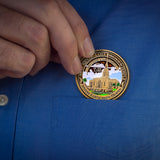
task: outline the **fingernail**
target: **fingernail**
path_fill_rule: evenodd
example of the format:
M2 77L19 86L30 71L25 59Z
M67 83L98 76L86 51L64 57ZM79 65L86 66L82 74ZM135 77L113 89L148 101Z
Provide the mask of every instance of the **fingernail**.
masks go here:
M94 54L95 50L92 43L91 39L88 37L84 40L83 46L85 54L86 57L90 57Z
M82 67L79 57L78 56L76 57L75 58L72 64L72 70L74 75L78 74L82 71Z

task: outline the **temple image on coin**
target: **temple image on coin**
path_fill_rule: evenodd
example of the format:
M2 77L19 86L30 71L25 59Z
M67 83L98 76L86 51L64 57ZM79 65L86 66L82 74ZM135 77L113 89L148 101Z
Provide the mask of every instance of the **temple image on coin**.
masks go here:
M94 55L92 57L88 58L82 58L81 61L83 69L83 71L79 74L75 76L76 83L80 91L86 98L95 99L108 100L112 99L114 100L120 97L125 91L128 85L129 81L129 71L128 67L126 63L121 56L114 52L109 50L102 49L100 50L96 50Z
M109 95L114 92L118 90L117 89L121 88L122 75L121 70L120 68L114 66L110 63L103 61L101 61L94 64L89 68L88 72L83 72L83 81L86 85L90 92L91 92L94 94L102 96L106 96Z

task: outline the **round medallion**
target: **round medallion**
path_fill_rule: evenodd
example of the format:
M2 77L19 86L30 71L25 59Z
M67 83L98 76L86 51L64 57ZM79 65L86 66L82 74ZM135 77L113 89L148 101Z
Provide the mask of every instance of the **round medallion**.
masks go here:
M125 91L128 85L129 81L129 71L128 67L126 63L122 58L121 56L114 52L109 50L96 50L94 55L90 58L82 58L81 61L83 69L82 73L76 75L76 82L78 87L80 91L86 98L97 99L108 99L106 100L112 99L116 99L120 97Z

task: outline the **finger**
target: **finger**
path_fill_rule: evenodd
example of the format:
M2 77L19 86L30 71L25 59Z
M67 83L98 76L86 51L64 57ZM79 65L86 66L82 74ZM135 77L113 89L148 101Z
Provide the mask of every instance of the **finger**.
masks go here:
M32 53L25 49L19 46L1 38L0 39L0 74L2 74L4 76L13 77L15 78L19 78L23 77L29 73L33 67L35 63L35 57Z
M60 58L60 60L64 67L69 73L73 74L77 74L81 72L82 68L79 57L78 56L78 50L77 41L71 27L66 19L60 9L56 3L54 3L54 12L48 12L53 15L54 19L53 21L51 18L48 25L50 33L50 37L53 47L57 52ZM51 17L53 16L48 16Z
M70 24L78 42L78 46L80 55L84 57L89 57L93 55L95 51L93 45L92 41L89 34L88 30L84 22L76 11L70 4L68 1L64 0L56 0L56 1L59 5L59 6Z
M40 3L36 3L36 1L30 1L32 0L25 1L17 0L13 2L15 3L9 3L4 0L0 0L2 1L0 2L9 7L12 7L18 11L19 11L28 15L35 18L37 20L44 24L48 29L53 48L55 48L65 69L70 73L73 74L77 74L81 72L82 68L79 57L78 56L78 50L77 41L75 36L70 25L67 20L64 16L60 9L58 5L54 0L52 1L48 1L44 0L38 1Z
M36 60L35 66L33 68L31 74L35 74L45 66L48 64L50 56L50 45L48 33L47 29L41 24L38 22L24 15L20 14L17 12L6 8L2 6L0 6L0 33L1 37L5 37L4 38L14 42L28 49L33 53L35 54Z

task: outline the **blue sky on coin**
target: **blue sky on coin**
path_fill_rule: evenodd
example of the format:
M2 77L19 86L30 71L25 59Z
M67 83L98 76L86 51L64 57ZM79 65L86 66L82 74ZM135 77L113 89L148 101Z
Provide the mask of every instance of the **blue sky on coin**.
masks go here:
M117 71L115 67L109 67L110 71L109 69L109 78L112 79L117 79L121 84L122 78L122 74L119 68L119 71L118 69ZM102 77L103 71L103 69L101 73L94 73L91 69L90 72L86 73L88 72L83 72L83 78L86 78L87 80L86 85L88 86L89 85L89 81L93 79L94 78L98 78ZM92 66L90 67L95 67L104 68L106 67L102 64L95 64Z

